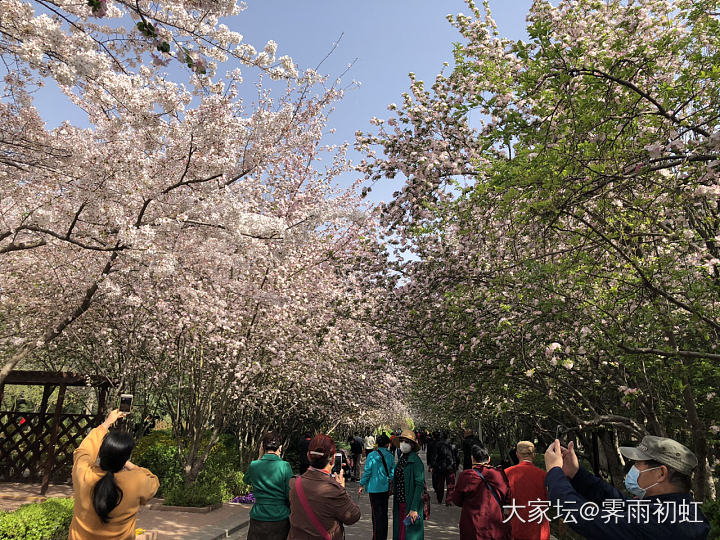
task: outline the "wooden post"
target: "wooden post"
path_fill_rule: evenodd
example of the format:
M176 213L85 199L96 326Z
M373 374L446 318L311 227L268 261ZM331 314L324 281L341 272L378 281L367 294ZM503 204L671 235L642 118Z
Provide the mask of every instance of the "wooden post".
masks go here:
M54 414L52 432L50 443L47 454L42 482L40 495L45 495L48 489L51 476L55 464L56 452L56 447L61 416L66 389L66 385L61 385L59 391Z
M32 448L32 455L30 465L31 476L34 476L36 482L37 476L32 471L40 471L41 457L43 450L44 437L46 422L46 413L48 401L50 396L54 390L54 386L46 383L43 387L43 394L38 417L37 418L37 424L30 426L30 428L35 437Z

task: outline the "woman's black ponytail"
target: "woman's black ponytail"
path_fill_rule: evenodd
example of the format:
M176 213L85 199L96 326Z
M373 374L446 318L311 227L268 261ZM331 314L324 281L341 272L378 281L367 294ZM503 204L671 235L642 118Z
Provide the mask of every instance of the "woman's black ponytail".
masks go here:
M123 497L123 493L115 481L114 473L119 472L128 460L134 447L134 440L131 434L126 432L115 431L107 434L99 450L100 468L107 472L96 484L93 489L93 505L96 512L103 523L109 522L109 513L119 505Z
M96 484L93 491L93 503L95 510L103 523L109 522L109 514L114 508L118 506L122 499L123 495L122 491L117 485L114 478L114 472L108 471L106 475L101 478Z

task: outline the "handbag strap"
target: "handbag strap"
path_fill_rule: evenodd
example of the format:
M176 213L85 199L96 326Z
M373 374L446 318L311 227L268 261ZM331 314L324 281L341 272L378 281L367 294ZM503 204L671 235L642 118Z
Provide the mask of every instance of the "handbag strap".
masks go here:
M385 459L380 449L378 447L377 451L379 454L383 464L386 474L388 477L389 480L389 470L386 463Z
M298 498L308 518L313 526L322 537L326 540L331 540L331 537L327 530L323 527L318 518L312 509L304 493L302 486L301 477L297 477L295 486Z
M472 469L479 475L481 479L485 484L488 489L489 490L499 506L500 506L501 512L504 512L504 508L501 501L499 496L494 488L487 481L481 472L477 469Z

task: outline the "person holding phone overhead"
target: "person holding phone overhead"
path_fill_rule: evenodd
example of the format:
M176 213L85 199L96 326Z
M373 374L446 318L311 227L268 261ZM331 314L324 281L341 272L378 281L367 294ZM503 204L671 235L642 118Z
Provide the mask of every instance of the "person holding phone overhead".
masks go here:
M129 459L135 444L131 434L123 431L109 431L110 427L119 419L128 415L117 410L111 411L104 423L92 430L74 452L72 476L75 502L72 520L69 531L69 540L95 540L106 539L129 540L135 538L136 518L139 507L147 503L155 494L159 486L158 478L147 469L134 465Z

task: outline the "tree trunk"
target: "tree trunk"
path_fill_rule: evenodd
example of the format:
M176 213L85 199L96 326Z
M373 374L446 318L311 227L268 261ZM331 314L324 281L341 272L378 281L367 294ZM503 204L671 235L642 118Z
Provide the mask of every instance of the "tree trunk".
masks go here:
M613 430L602 430L598 435L600 444L599 446L601 466L607 472L609 481L617 487L621 487L624 482L624 469L618 443L617 433Z
M693 488L696 500L703 501L709 496L708 487L712 482L712 478L709 474L708 459L708 451L706 434L707 428L699 417L696 407L691 385L684 374L683 376L683 397L687 411L688 419L690 425L695 453L698 460L698 466L695 473L693 481Z
M716 500L717 496L717 491L712 469L706 461L705 466L705 476L706 480L705 489L705 494L706 500Z

